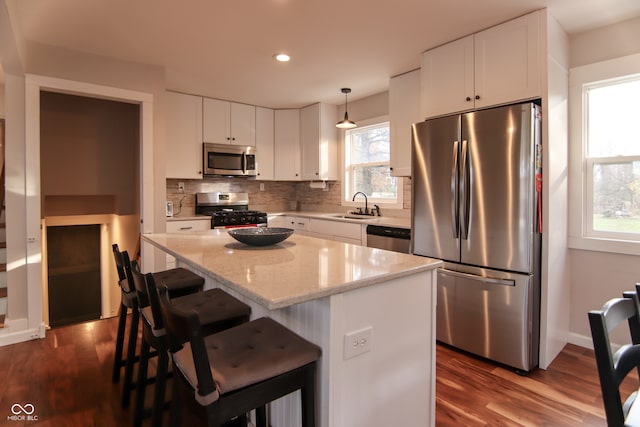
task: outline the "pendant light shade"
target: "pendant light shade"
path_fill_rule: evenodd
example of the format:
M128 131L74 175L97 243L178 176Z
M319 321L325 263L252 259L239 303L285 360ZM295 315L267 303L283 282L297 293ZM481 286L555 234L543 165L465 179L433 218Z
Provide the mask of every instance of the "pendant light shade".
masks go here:
M337 122L336 127L342 129L349 129L354 128L356 127L356 123L350 120L348 116L347 105L347 94L351 92L351 88L342 88L341 90L345 95L345 110L344 119L341 121Z

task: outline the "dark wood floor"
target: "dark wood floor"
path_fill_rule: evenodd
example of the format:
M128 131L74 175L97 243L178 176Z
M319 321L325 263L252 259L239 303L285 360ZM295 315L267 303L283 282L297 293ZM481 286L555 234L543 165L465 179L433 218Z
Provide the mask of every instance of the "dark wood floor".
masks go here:
M0 348L0 425L15 426L126 426L131 424L131 410L123 410L120 405L121 386L111 384L111 371L116 325L116 318L51 329L46 338ZM440 346L437 350L436 426L605 426L595 362L592 351L568 345L547 371L536 370L523 377L512 371ZM8 419L11 406L16 403L33 405L38 422L18 422Z

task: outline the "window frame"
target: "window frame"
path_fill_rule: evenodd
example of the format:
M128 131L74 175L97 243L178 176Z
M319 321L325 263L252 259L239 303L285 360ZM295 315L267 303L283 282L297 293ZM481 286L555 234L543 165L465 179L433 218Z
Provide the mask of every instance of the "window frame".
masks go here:
M341 205L347 207L362 207L363 203L363 199L359 197L352 201L352 194L347 194L349 183L349 174L352 169L352 165L348 161L348 148L347 132L373 126L380 125L387 123L390 130L390 121L389 116L382 116L365 120L359 120L357 129L341 130L342 144L342 179L343 181L341 199ZM395 177L397 185L397 196L395 202L391 202L387 200L378 198L374 198L367 195L368 206L371 208L374 204L378 204L381 208L390 209L402 209L403 205L403 187L404 183L401 177ZM373 162L367 164L372 166L379 165L386 165L390 167L391 158L386 162Z
M593 230L593 165L633 162L639 160L640 156L632 155L612 157L589 157L587 142L587 90L617 81L622 82L633 77L640 77L640 54L628 56L572 68L569 75L569 143L569 230L568 243L570 248L623 254L640 255L640 236L636 234Z

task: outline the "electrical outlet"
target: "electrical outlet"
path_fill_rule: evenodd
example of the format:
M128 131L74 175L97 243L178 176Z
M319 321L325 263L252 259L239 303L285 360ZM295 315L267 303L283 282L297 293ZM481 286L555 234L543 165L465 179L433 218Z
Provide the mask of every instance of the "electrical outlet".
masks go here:
M372 328L370 326L359 330L350 332L344 335L344 360L346 360L370 351L372 347Z
M178 190L180 191L184 191L184 182L179 182L178 185Z
M259 188L260 191L264 191L265 189L265 185L264 183L260 183Z

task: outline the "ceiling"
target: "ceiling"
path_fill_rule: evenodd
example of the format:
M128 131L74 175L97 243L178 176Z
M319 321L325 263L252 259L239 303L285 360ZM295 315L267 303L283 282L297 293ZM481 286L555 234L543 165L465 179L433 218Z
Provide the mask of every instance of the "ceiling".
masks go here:
M35 43L164 67L166 74L166 85L169 89L274 108L300 107L317 101L339 104L345 100L340 87L351 87L349 101L386 91L389 77L420 67L420 52L546 6L569 33L575 33L640 15L640 0L292 0L190 0L186 2L171 0L5 0L16 38L24 46ZM292 60L285 64L275 62L271 55L281 51L291 54Z

